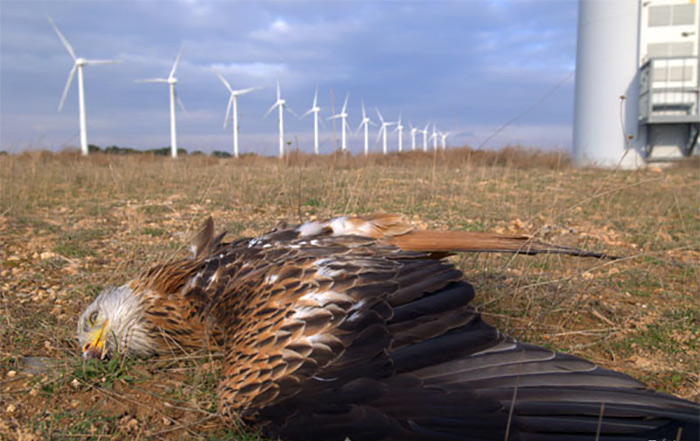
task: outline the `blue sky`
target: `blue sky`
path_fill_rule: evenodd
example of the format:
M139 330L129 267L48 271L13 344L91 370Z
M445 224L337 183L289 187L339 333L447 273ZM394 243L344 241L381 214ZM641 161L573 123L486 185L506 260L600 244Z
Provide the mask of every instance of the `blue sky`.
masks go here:
M354 131L361 120L360 100L364 101L376 122L375 106L390 121L402 114L404 126L433 123L441 130L455 132L447 144L478 146L504 123L531 106L568 77L547 99L485 144L484 148L516 144L546 148L570 149L572 128L577 2L572 0L528 1L362 1L297 2L169 0L153 1L0 1L0 150L17 151L28 149L60 149L79 145L77 84L73 85L61 114L56 109L73 62L46 19L50 14L79 56L95 59L120 58L121 64L84 67L89 142L100 146L115 145L148 148L169 146L169 95L165 84L135 84L134 79L166 77L181 45L184 49L176 87L188 113L178 112L178 145L189 150L232 150L231 128L222 128L228 93L211 69L216 66L235 88L264 87L239 99L241 151L275 155L277 151L277 114L262 117L275 100L276 76L280 74L283 98L299 114L310 108L315 88L319 87L319 103L326 118L331 114L331 89L337 112L349 92L348 119ZM312 118L301 119L285 116L285 138L306 152L312 149ZM321 150L327 153L333 149L332 122L322 125ZM350 150L357 153L363 146L362 134L352 135L348 142ZM380 150L374 127L369 148ZM396 149L396 134L389 137L389 149ZM404 131L404 146L410 146L408 130Z

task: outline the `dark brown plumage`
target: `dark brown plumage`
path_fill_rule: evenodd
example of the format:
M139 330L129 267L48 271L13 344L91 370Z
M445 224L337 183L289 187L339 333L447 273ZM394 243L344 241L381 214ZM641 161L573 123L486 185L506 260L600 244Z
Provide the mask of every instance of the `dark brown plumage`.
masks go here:
M143 340L130 337L142 355L208 347L225 353L219 397L222 416L259 426L270 435L292 440L540 440L605 440L698 439L698 405L649 389L633 378L598 367L582 359L513 340L488 325L470 303L475 293L459 271L439 258L456 251L493 251L532 254L547 252L599 257L604 255L536 242L527 238L459 232L440 233L415 231L392 214L358 218L342 218L290 227L282 225L260 238L224 243L208 219L197 238L193 258L156 266L131 283L112 292L138 298ZM86 345L110 351L109 341L99 342L108 323L121 323L106 311L99 338L89 331ZM105 292L86 311L84 315L114 300ZM130 333L120 327L115 338Z

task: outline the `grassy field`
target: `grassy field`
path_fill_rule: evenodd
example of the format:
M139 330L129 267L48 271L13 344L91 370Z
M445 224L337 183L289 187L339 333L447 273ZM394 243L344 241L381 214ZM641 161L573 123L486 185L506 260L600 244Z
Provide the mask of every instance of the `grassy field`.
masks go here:
M700 179L698 164L632 172L573 169L557 154L511 151L488 153L461 151L364 158L290 156L286 161L249 157L237 161L204 157L163 158L95 155L85 159L71 153L37 153L0 157L0 438L27 440L62 439L113 440L257 439L221 424L216 415L216 385L220 360L215 356L142 361L115 359L109 363L84 363L74 337L78 314L103 287L124 283L150 264L183 254L194 229L209 213L232 236L258 235L283 219L293 222L341 214L397 211L420 227L532 234L547 241L625 256L616 262L556 256L519 257L476 254L451 257L477 289L477 302L486 319L518 338L573 353L641 379L654 387L700 402L700 300L699 296L700 226L698 186Z

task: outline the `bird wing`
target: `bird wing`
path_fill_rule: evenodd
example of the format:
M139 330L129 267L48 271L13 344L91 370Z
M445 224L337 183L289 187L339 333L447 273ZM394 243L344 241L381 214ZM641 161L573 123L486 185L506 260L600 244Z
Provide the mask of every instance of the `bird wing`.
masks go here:
M294 440L368 440L372 439L489 440L605 440L674 439L680 430L691 440L698 431L698 405L651 390L632 378L599 367L583 359L520 342L504 335L485 322L470 303L475 294L460 272L424 248L403 250L387 239L411 234L411 229L385 215L373 218L346 218L289 227L282 225L260 238L218 245L206 260L213 269L207 289L212 314L224 334L225 356L220 389L220 411L225 415L262 425L272 435Z

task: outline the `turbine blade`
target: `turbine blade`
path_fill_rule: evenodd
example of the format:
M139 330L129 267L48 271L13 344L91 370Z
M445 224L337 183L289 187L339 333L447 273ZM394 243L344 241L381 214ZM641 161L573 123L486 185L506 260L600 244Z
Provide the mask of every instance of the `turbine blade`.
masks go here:
M383 125L379 128L381 129L378 131L377 137L375 142L378 142L383 132L384 130L385 132L385 125Z
M264 115L263 118L267 117L276 107L280 105L280 104L279 100L272 105Z
M86 60L85 64L88 65L96 65L111 64L115 64L123 62L120 60Z
M232 91L233 94L237 95L241 95L257 90L262 89L262 87L260 86L255 86L257 87L252 87L244 89L236 90Z
M365 106L363 100L362 102L362 116L363 120L367 118L366 113L366 111Z
M281 100L281 95L280 82L279 73L277 76L277 99L278 101Z
M180 61L184 48L184 46L181 46L180 51L179 51L175 61L169 75L169 77L171 80L174 76Z
M228 90L230 93L234 93L234 92L227 80L224 78L222 74L217 71L213 66L212 69L216 74Z
M178 94L176 88L174 91L174 96L175 94L176 101L182 112L186 114L187 112Z
M168 79L158 78L155 78L151 79L146 79L136 80L133 82L138 83L168 83Z
M384 123L384 120L379 110L377 109L379 108L375 108L376 111L379 118L382 123Z
M235 96L231 95L228 102L227 107L224 123L223 127L224 129L228 126L227 125L231 111L232 111L234 97Z
M307 116L313 112L314 110L314 108L312 108L310 109L300 116L300 120L301 119Z
M59 113L61 111L67 96L69 90L72 83L73 78L78 67L78 66L79 65L75 64L74 65L70 72L59 104L58 109Z
M341 114L345 114L349 98L349 93L348 93L344 102L341 112Z
M317 86L315 91L313 103L312 108L316 108L317 106L317 105L318 87L319 86Z
M286 110L290 113L298 118L299 116L295 111L285 104L284 103L283 108Z
M366 125L366 121L363 117L363 119L359 125L358 124L358 128L354 131L354 133L356 136L362 128L365 123Z
M73 59L74 60L78 59L77 58L72 47L66 38L62 34L53 20L50 16L47 16L50 23L53 28L59 37L65 47Z

